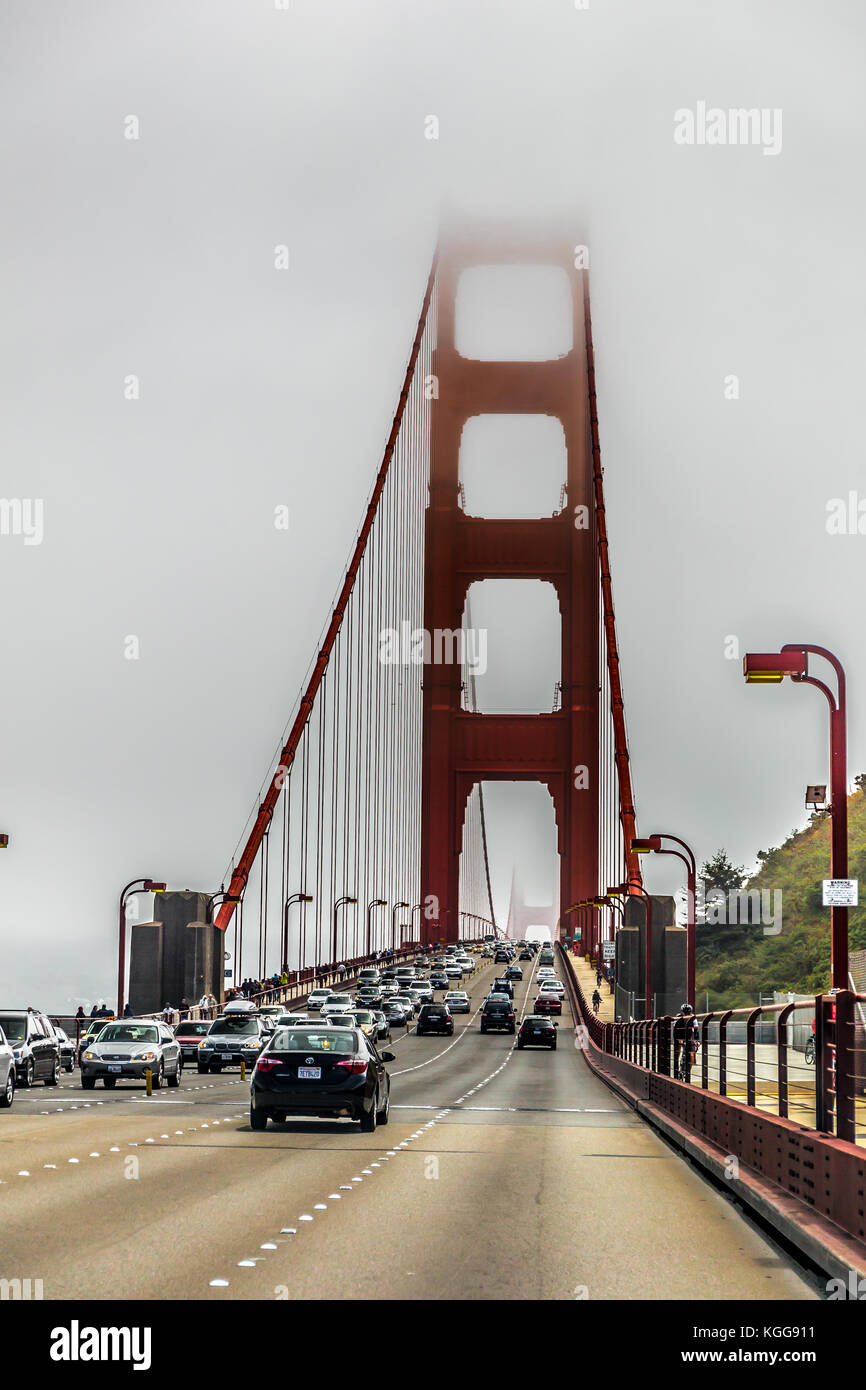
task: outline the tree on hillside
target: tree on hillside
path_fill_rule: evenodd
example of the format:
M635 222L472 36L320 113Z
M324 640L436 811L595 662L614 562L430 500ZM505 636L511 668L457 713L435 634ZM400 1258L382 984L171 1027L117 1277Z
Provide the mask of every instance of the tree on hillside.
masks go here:
M700 927L707 927L705 899L713 889L727 896L730 891L739 891L746 881L745 867L735 866L729 858L725 849L721 848L700 867L699 878L703 886L703 901L698 904L695 924Z

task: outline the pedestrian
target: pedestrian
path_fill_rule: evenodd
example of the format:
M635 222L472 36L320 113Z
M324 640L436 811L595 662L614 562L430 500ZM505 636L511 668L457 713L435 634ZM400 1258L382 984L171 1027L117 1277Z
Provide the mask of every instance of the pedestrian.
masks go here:
M600 987L602 980L602 971L600 965L596 971L596 985Z
M123 1017L127 1018L134 1016L134 1011L130 1001L127 1001L123 1011Z
M280 978L280 983L283 988L287 987L289 983L288 974L287 968L284 965Z
M94 1003L91 1009L90 1016L92 1018L96 1018L98 1015L98 1004Z
M182 1020L189 1012L189 1005L185 996L181 1001L179 1008Z
M339 981L342 985L346 972L346 966L341 962L338 966L338 971Z
M162 1013L163 1021L168 1024L172 1023L174 1015L174 1008L168 1003L167 1003Z
M75 1016L76 1019L84 1019L85 1015L84 1010L82 1005L79 1005Z

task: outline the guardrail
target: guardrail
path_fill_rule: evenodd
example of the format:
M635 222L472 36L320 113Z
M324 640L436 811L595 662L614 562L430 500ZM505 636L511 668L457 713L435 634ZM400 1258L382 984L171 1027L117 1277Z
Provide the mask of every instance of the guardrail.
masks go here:
M589 1008L568 953L558 946L574 1015L584 1031L578 1040L591 1066L648 1117L664 1119L672 1130L701 1137L721 1159L733 1157L753 1173L800 1202L859 1243L866 1241L866 1157L861 1146L866 1136L866 1112L859 1098L864 1086L864 1032L857 1013L865 997L848 990L815 998L815 1067L808 1066L787 1038L788 1028L798 1026L794 1016L802 1002L698 1015L701 1045L688 1082L677 1077L685 1035L682 1026L671 1017L624 1023L601 1022ZM761 1040L771 1028L772 1042Z
M359 957L343 963L345 970L341 976L337 969L318 970L312 967L300 972L293 972L294 977L289 984L277 986L252 995L252 1001L260 1005L283 1003L290 1004L307 995L315 988L338 987L355 983L362 968L374 966L381 969L393 967L412 960L425 951L419 943L408 948L397 950L389 960L377 961L374 956ZM204 1008L194 1005L183 1011L175 1009L169 1022L172 1027L182 1020L205 1021L214 1019L223 1009L219 1003L216 1008ZM51 1016L63 1027L70 1039L74 1037L76 1048L83 1030L96 1020L88 1016L82 1019L55 1014ZM140 1018L165 1019L164 1010L135 1015ZM231 991L233 998L245 998L237 991ZM111 1022L113 1014L102 1021Z

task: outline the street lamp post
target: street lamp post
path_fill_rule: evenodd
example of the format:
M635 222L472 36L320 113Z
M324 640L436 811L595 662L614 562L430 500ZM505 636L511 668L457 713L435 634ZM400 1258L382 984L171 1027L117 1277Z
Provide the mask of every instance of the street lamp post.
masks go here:
M399 910L406 907L410 907L409 903L405 901L399 901L394 904L392 911L392 949L396 951L397 947L396 936L396 915Z
M848 879L847 748L846 717L846 683L844 669L836 656L825 648L811 644L786 644L776 653L748 653L744 659L743 670L746 683L780 683L788 675L796 682L814 685L826 696L830 710L831 856L830 877L836 879ZM848 989L848 906L831 906L831 970L833 988ZM822 681L810 675L808 669L809 653L825 659L834 670L837 682L836 694Z
M288 969L288 942L289 908L294 902L311 903L314 897L303 892L297 892L288 897L284 905L281 950L281 969Z
M118 965L117 1014L119 1018L122 1014L125 1002L126 927L126 901L132 890L136 892L164 892L167 885L163 882L157 882L150 878L138 878L129 882L121 892L119 902Z
M652 927L653 923L652 908L652 896L640 885L630 881L621 885L620 890L628 896L635 896L642 897L645 903L645 980L644 1019L649 1020L652 1016L653 1003L652 982Z
M366 914L366 928L365 953L368 958L372 955L372 930L371 915L374 908L387 905L387 901L383 899L378 898L370 901L367 905Z
M631 846L636 853L647 853L651 852L673 855L678 858L685 864L687 872L687 967L686 1000L695 1008L696 898L696 860L693 852L686 842L678 837L666 832L660 832L643 839L632 839ZM663 846L662 840L673 840L684 852Z
M335 970L337 965L338 943L338 911L341 906L349 904L353 905L357 903L357 899L348 895L344 895L337 899L334 905L333 914L332 960L332 970Z

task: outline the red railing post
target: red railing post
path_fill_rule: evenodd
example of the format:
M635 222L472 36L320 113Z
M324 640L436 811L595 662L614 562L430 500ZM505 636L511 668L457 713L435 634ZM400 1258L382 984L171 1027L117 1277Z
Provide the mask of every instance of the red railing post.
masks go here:
M836 1103L836 1137L854 1143L856 1138L855 1110L856 1090L855 1059L855 1018L854 1014L855 996L850 990L841 990L834 995L835 1011L835 1081Z
M727 1042L726 1037L728 1020L734 1010L727 1010L721 1016L719 1022L719 1094L724 1097L727 1093Z
M762 1012L761 1006L750 1012L746 1021L746 1103L754 1107L756 1090L755 1081L755 1025Z
M709 1078L708 1051L709 1025L714 1015L712 1012L703 1017L701 1025L701 1088L707 1091Z
M796 1006L794 1002L782 1007L778 1015L776 1028L778 1111L779 1117L788 1118L788 1058L787 1021Z
M831 997L820 995L815 997L815 1012L816 1130L833 1134L833 1072L831 1004Z

